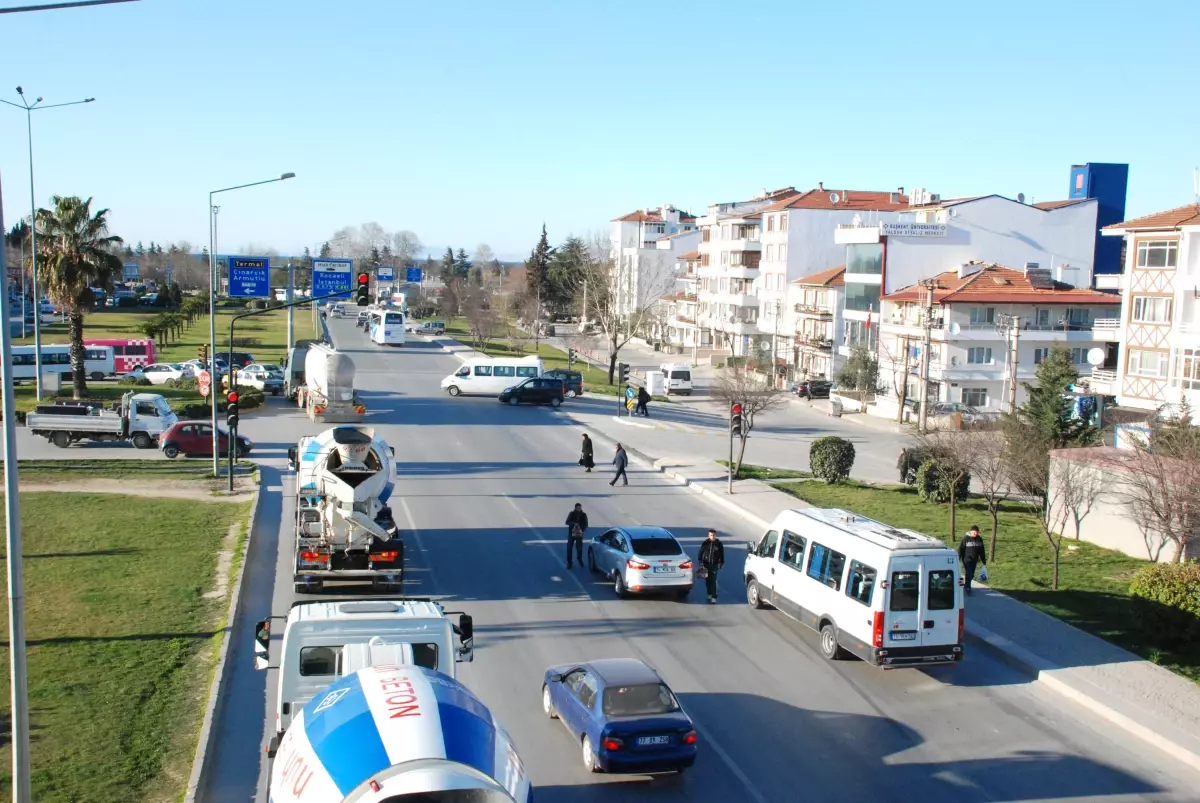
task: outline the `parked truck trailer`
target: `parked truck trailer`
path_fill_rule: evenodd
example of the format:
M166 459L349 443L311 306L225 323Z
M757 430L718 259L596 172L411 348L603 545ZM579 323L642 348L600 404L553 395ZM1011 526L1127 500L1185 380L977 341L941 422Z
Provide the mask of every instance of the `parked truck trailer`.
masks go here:
M321 343L310 343L304 354L304 366L303 385L297 388L296 398L298 406L303 407L312 421L320 423L358 423L364 420L366 409L354 388L355 367L352 358L332 346Z

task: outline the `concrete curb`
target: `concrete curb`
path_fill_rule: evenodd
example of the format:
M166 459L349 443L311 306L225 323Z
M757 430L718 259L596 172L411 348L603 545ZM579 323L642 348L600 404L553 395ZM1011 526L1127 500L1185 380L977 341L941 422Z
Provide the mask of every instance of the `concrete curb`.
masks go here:
M185 803L194 803L203 799L202 790L206 782L205 774L209 769L209 752L217 731L215 725L220 715L223 701L222 686L232 669L232 665L228 660L236 619L238 614L251 544L254 539L260 502L262 494L262 475L259 471L259 486L255 491L250 514L250 522L245 545L245 551L237 576L232 584L230 601L227 612L227 620L218 654L213 680L210 687L205 711L186 792Z

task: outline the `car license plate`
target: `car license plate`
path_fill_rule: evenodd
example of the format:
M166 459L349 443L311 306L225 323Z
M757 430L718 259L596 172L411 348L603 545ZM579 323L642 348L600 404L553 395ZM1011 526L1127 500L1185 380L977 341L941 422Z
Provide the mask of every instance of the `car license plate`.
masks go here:
M639 737L637 741L638 745L664 745L670 743L670 736L651 736L649 737Z
M917 634L913 632L896 632L891 634L891 640L915 640Z
M657 566L653 568L653 573L674 573L676 568L669 566Z

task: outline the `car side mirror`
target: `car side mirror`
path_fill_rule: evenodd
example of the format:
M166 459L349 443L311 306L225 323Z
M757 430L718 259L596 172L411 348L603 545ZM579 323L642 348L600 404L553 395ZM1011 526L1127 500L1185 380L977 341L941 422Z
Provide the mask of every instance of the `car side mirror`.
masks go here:
M460 615L459 620L459 632L460 638L464 641L473 639L473 620L471 616L465 613Z
M557 682L562 682L563 678L563 674L555 673L550 676L549 681L559 683Z
M268 668L269 658L270 626L270 619L265 619L257 622L255 628L254 658L256 671Z

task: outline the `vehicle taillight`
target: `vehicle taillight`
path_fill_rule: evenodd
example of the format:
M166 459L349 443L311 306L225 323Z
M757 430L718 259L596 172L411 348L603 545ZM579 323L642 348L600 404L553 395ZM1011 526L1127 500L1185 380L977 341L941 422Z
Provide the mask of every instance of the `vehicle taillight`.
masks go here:
M395 561L399 555L399 551L388 551L386 552L374 553L371 555L371 559L378 562L382 562Z
M697 735L695 731L690 731L685 735L683 739L683 743L687 745L692 745L696 743L697 739Z
M602 745L605 750L615 751L621 749L623 746L623 741L615 737L605 737L602 741Z
M692 561L686 561L678 567L682 570L689 570L693 568L693 564Z
M300 552L300 560L306 562L327 562L329 559L329 555L327 555L315 552Z
M631 569L640 570L645 570L650 568L649 564L638 561L631 558L627 560L627 567Z
M880 649L883 645L884 621L884 614L881 610L874 613L873 628L873 646Z
M965 608L960 608L959 613L958 636L958 640L959 644L962 644L964 639L965 623Z

